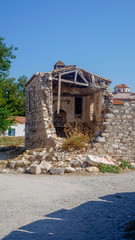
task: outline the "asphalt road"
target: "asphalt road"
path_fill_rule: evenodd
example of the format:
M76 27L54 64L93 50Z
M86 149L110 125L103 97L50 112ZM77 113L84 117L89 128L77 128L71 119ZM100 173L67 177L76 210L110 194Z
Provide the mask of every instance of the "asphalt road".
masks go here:
M135 219L135 171L122 174L114 174L94 176L67 175L61 176L39 175L22 175L0 174L0 239L8 240L15 239L19 240L24 239L33 240L31 239L60 240L97 240L101 239L112 240L118 240L123 239L124 229L125 223Z

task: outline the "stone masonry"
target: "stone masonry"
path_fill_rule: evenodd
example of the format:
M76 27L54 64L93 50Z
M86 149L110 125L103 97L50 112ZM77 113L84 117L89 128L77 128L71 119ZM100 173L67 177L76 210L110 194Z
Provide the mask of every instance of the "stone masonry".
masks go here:
M53 112L52 107L53 109L52 102L52 81L46 78L42 78L42 74L37 73L29 84L26 89L26 133L25 140L27 147L28 148L33 146L36 147L43 147L46 140L49 146L50 143L53 146L55 143L55 129L52 123Z
M116 159L129 160L127 161L134 162L135 160L135 101L129 103L125 103L123 106L117 107L118 106L113 107L112 112L105 115L106 119L104 123L103 122L104 126L105 127L101 137L98 137L97 141L98 141L95 145L96 151L100 154L108 154L115 158Z

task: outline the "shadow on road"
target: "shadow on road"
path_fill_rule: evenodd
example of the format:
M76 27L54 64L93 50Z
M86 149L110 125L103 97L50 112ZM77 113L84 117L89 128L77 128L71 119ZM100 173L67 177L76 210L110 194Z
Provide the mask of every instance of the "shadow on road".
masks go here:
M7 240L16 239L18 240L23 239L33 240L31 239L40 240L44 239L47 240L97 240L101 239L110 240L123 239L122 236L124 232L124 226L126 222L133 220L133 216L135 217L135 192L126 193L119 193L111 195L107 195L100 198L99 197L99 201L90 201L82 204L70 210L62 209L53 213L46 215L44 219L41 219L24 226L12 232L7 236L2 239Z

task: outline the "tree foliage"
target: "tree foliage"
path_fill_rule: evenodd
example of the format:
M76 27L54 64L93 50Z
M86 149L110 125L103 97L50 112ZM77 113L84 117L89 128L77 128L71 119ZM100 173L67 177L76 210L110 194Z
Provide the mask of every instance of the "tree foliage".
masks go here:
M6 130L12 125L14 124L14 120L16 119L12 118L11 120L10 115L10 110L6 108L8 107L6 106L4 107L0 107L0 132L4 133L5 131Z
M11 120L10 116L24 116L25 114L25 84L27 81L27 77L23 75L16 80L15 78L8 78L9 72L11 65L12 61L16 58L14 51L18 49L13 46L7 47L5 43L4 44L4 39L0 37L0 131L4 132L6 130L13 124L14 120L13 117Z
M11 66L12 60L16 58L15 53L14 55L13 51L16 50L18 49L16 48L12 45L9 47L8 48L4 42L3 43L4 39L5 38L0 37L0 78L4 78L8 76L9 74L9 70Z
M2 80L0 84L2 86L0 90L0 107L7 107L7 111L8 109L12 115L17 116L24 116L25 114L25 85L27 81L27 77L23 75L16 80L15 78L8 78L4 80Z

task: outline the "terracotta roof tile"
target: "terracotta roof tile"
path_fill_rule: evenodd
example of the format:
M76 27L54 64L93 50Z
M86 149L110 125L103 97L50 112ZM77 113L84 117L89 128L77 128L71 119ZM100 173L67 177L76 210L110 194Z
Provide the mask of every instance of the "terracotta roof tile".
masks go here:
M124 84L120 84L118 85L113 89L120 88L130 88L126 85Z
M25 117L21 116L11 116L10 119L15 119L15 123L18 124L25 124Z
M118 100L114 99L113 100L113 105L122 105L126 103L124 102L122 102Z

